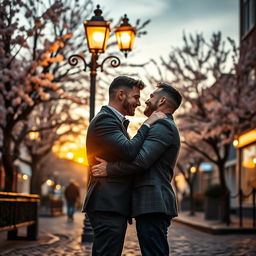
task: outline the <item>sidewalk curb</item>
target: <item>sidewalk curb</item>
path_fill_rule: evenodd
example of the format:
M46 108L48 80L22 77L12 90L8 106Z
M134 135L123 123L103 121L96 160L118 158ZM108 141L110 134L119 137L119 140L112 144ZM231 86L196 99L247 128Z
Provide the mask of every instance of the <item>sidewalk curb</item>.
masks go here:
M60 239L59 237L50 233L45 233L44 236L47 236L50 240L45 242L41 242L40 239L40 237L38 240L34 241L26 241L22 244L17 247L18 248L13 248L7 249L3 251L0 251L0 256L10 253L16 250L23 249L32 248L40 246L49 245L53 244L59 241Z
M178 218L174 218L173 221L186 225L198 230L215 235L236 234L256 234L256 228L245 228L223 227L217 227L206 225L205 224L189 220L187 220L177 217Z

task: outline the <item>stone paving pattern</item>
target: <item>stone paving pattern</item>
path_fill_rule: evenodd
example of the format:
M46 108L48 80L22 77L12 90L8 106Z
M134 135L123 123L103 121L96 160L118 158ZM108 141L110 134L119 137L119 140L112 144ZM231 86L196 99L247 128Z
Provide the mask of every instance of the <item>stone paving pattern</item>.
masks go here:
M223 255L230 256L256 256L256 235L213 235L201 232L184 225L174 222L171 227L169 234L169 242L171 250L170 255L175 256L219 256ZM17 248L5 254L1 254L1 256L44 256L48 255L55 256L89 256L91 251L91 244L81 244L80 239L83 216L82 214L76 214L76 218L74 223L66 223L66 216L51 218L40 218L41 225L39 230L42 232L49 232L58 236L60 240L51 245L39 244L35 246L21 249ZM122 256L137 256L141 255L134 226L134 225L128 227L128 229Z

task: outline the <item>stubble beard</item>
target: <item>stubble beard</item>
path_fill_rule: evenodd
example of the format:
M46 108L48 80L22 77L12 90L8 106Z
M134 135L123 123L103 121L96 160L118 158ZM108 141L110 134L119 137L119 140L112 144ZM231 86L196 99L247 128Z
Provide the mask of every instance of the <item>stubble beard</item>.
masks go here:
M133 109L134 109L134 108L133 104L130 104L127 100L127 98L126 98L123 103L123 108L126 112L128 116L134 116L135 112Z
M156 102L153 106L152 104L146 106L146 109L144 111L144 115L148 117L155 111L156 111L158 107L157 108L157 104Z

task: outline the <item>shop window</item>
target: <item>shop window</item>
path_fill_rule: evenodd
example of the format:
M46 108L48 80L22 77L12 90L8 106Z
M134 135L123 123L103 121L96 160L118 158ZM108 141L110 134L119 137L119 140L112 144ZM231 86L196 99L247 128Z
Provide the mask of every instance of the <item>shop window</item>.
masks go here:
M256 144L253 144L242 149L242 167L241 174L242 188L243 192L245 195L249 195L254 187L255 189L256 187ZM248 204L252 204L252 195L246 198L245 198L244 202Z

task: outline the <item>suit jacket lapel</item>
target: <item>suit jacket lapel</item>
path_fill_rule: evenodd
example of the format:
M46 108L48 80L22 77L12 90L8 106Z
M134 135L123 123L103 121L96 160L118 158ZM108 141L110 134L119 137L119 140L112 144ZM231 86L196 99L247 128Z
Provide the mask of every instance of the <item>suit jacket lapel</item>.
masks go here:
M121 127L124 134L129 140L130 138L130 137L126 129L121 121L115 114L111 109L106 106L102 106L101 111L104 111L110 114L117 120L119 121L117 122L120 122Z
M130 137L128 133L126 128L124 127L123 123L121 123L122 129L127 138L130 139Z

